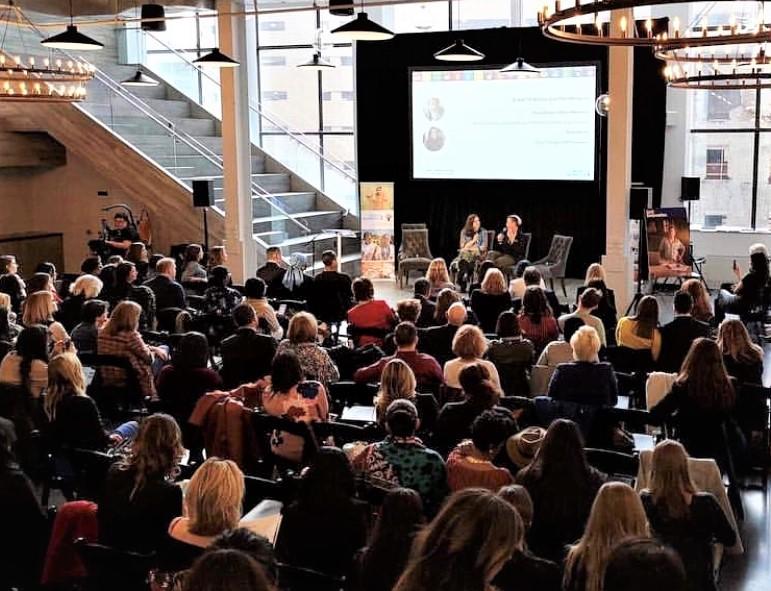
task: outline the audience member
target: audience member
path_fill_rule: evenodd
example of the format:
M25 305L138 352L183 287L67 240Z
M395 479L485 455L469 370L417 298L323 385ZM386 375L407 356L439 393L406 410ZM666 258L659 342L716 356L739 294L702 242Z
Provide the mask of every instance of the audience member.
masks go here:
M602 297L602 291L591 287L584 290L579 297L578 306L575 312L569 314L565 314L559 317L558 322L561 331L564 332L566 321L572 318L580 318L588 326L594 328L603 347L607 346L607 342L604 325L601 319L594 314L600 304Z
M435 425L438 413L438 406L435 397L431 394L420 394L416 393L417 382L414 372L404 360L396 358L391 360L386 363L381 374L379 388L374 400L377 420L379 424L384 425L386 410L392 401L400 399L406 399L412 402L417 408L420 421L419 431L432 433Z
M347 317L350 332L353 336L354 347L359 347L371 344L382 346L386 335L397 325L397 318L387 303L381 299L374 299L374 286L369 278L358 278L351 284L356 305L348 310Z
M616 341L618 346L636 350L649 350L653 361L657 361L660 355L662 338L659 329L659 309L657 299L653 296L644 296L638 304L635 316L622 317L618 322L616 332Z
M137 270L137 282L141 284L147 280L147 275L149 267L149 258L147 249L144 243L138 241L131 244L126 255L126 261L134 263Z
M465 306L460 302L456 301L448 307L442 324L428 328L422 334L422 339L419 345L421 350L435 358L440 365L441 365L452 359L453 354L452 349L454 338L460 326L464 325L467 319L467 312ZM445 292L443 291L439 299L441 300ZM450 293L454 293L449 290L445 290Z
M435 325L434 319L436 307L435 303L429 299L430 289L430 284L426 278L420 278L415 281L414 290L414 296L420 303L420 314L416 322L416 326L420 328L425 328Z
M734 378L741 384L747 383L761 385L763 374L763 349L751 341L748 331L739 319L723 320L718 329L717 343L722 355L727 373Z
M543 290L537 287L530 286L526 290L522 300L522 309L519 316L520 327L523 335L532 342L537 353L541 352L549 342L556 340L559 336L559 327L551 309L548 304Z
M98 333L108 321L108 303L97 299L92 299L85 302L81 310L80 316L81 320L72 330L71 335L72 342L77 351L82 354L95 353L97 352Z
M102 281L98 277L87 275L80 275L69 287L70 295L58 306L59 308L56 318L64 326L65 330L70 331L82 320L82 309L86 302L97 298L101 292L103 287Z
M522 300L528 287L537 287L542 290L553 315L556 315L561 308L556 294L551 290L547 289L540 271L535 266L525 266L522 271L521 284L510 287L510 293L513 299L513 309L517 314L522 304ZM526 264L525 260L521 264Z
M186 309L186 300L184 288L176 280L177 271L175 259L167 257L168 258L161 258L156 264L156 271L155 276L144 283L153 293L155 297L155 304L158 311L170 308Z
M706 338L698 338L692 343L670 392L654 406L650 410L651 418L659 421L670 420L676 412L675 422L678 428L678 437L692 457L714 458L723 469L727 466L727 453L729 453L723 433L724 425L730 418L736 403L736 393L724 366L720 349L714 341Z
M306 379L318 381L327 386L339 379L339 372L337 367L331 359L327 351L318 345L318 325L315 317L311 313L301 312L294 315L289 322L286 338L278 344L277 354L292 351L299 358L302 368L302 372Z
M481 329L486 333L491 333L495 331L498 318L501 313L511 309L512 304L510 296L506 288L506 282L502 272L498 269L490 269L486 273L479 289L471 292L470 305L478 319Z
M152 279L156 277L158 273L157 269L157 265L165 256L159 252L154 254L150 255L148 262L148 269L145 283ZM176 280L176 271L174 277ZM175 266L176 268L176 261Z
M689 589L703 591L716 591L713 562L713 542L729 547L735 543L736 535L722 509L713 495L707 492L698 492L690 477L688 465L688 457L682 445L676 441L664 440L654 448L650 487L642 492L642 501L654 536L677 551L685 565Z
M47 329L41 325L31 325L22 330L15 344L14 349L4 356L0 365L0 383L19 386L33 398L39 398L46 388L48 381L48 362Z
M468 293L472 293L476 290L481 288L481 279L483 279L489 269L496 268L494 263L490 260L483 260L479 265L476 271L476 281L472 283L468 286Z
M648 533L647 519L639 497L631 487L617 481L602 485L593 503L585 531L578 542L570 547L565 563L563 586L564 591L602 591L605 571L610 555L616 545L628 538L637 537L646 537Z
M279 341L283 336L284 332L279 322L275 311L269 302L266 296L266 283L258 277L247 279L244 287L246 300L244 302L253 308L258 320L262 319L266 322L270 336Z
M169 524L177 516L182 514L183 489L172 480L179 474L179 464L184 451L180 430L174 418L164 414L154 414L144 419L128 454L110 468L99 501L99 541L114 548L143 553L158 552L165 544Z
M11 297L7 294L0 291L0 341L12 342L23 329L16 323L17 317L11 308Z
M413 540L424 525L423 505L419 494L415 490L404 488L394 488L387 493L380 508L378 518L367 545L359 555L356 591L391 591L407 564Z
M314 421L327 421L329 413L329 403L327 393L322 383L315 381L305 381L300 360L297 355L290 351L278 351L272 363L269 387L265 388L262 395L262 406L264 411L270 415L290 418L296 421L307 423ZM289 433L273 433L270 444L274 454L293 462L300 462L303 457L305 441L302 437Z
M258 563L269 582L275 586L278 576L278 565L272 544L264 537L243 526L223 532L208 547L206 553L219 550L238 550L248 555Z
M240 304L233 310L233 319L237 328L234 334L224 339L221 344L222 365L220 371L225 387L232 388L245 383L255 382L269 373L270 369L270 363L276 353L277 343L272 337L257 333L257 318L253 308L247 304Z
M313 277L305 272L309 265L308 256L303 253L292 253L289 258L289 262L288 267L283 277L282 282L285 292L284 297L295 300L307 301L312 294L313 281Z
M614 290L607 287L606 282L606 274L602 265L598 263L592 263L587 269L583 286L578 287L576 293L576 303L578 303L582 294L586 289L591 288L597 289L601 294L601 298L597 308L592 314L601 319L605 329L606 345L615 345L615 336L617 321L617 313Z
M541 353L537 361L537 365L555 368L560 364L574 362L573 351L570 341L577 330L585 325L584 321L578 317L566 320L563 332L564 340L558 340L550 342Z
M523 337L520 328L518 318L512 311L508 310L501 313L498 318L495 332L498 338L490 343L485 356L494 364L500 377L501 389L509 395L529 396L530 392L529 380L535 354L533 343Z
M530 494L534 504L533 524L528 536L528 546L536 556L560 562L565 554L565 546L581 537L595 496L606 476L587 464L583 441L576 424L569 420L557 419L549 427L545 437L533 461L516 475L516 482L524 486Z
M420 494L427 514L432 515L436 512L447 491L447 476L444 462L437 452L426 447L415 435L418 428L419 419L417 409L413 403L404 399L391 402L386 412L385 423L388 436L380 442L369 444L351 460L355 470L375 484L388 487L401 486L415 490Z
M455 289L454 284L450 281L449 272L445 261L442 257L437 257L430 262L425 277L429 282L430 287L429 298L436 298L443 289Z
M241 303L243 297L238 291L228 286L230 281L230 274L227 268L222 266L212 268L210 274L208 281L208 286L204 293L206 311L210 314L214 314L220 316L230 316L237 305Z
M143 285L135 285L138 279L138 272L133 262L121 262L116 269L116 282L112 292L111 303L113 310L120 301L133 301L141 307L140 330L153 330L155 323L156 306L154 293L150 288Z
M91 275L98 276L101 270L102 266L100 258L97 256L89 256L82 260L80 271L80 275Z
M286 296L283 284L283 277L286 272L286 268L283 261L280 247L269 247L266 251L266 263L256 271L256 277L262 279L266 285L266 296L270 298L282 298Z
M496 492L500 487L514 483L511 474L506 468L496 466L493 462L517 426L511 418L493 411L485 411L473 421L471 429L471 439L460 442L447 457L447 477L450 490L455 491L467 488L483 488Z
M345 319L348 311L353 305L352 281L349 275L338 272L338 260L335 251L327 250L322 255L323 271L315 276L308 303L311 312L322 322L335 323Z
M383 357L373 364L357 370L354 374L354 380L359 383L375 382L379 381L382 373L387 364L394 359L402 360L412 371L418 387L435 392L444 381L442 371L436 359L427 354L417 352L418 341L417 330L411 322L403 322L398 324L394 333L397 350L393 356Z
M218 550L205 553L195 560L189 572L185 577L183 586L181 591L230 591L236 589L240 591L273 591L273 588L257 561L246 553L236 550Z
M692 317L693 299L688 292L680 291L674 295L674 319L660 329L662 343L658 363L659 368L663 371L672 373L678 372L687 353L692 343L696 338L709 336L711 326Z
M204 255L202 247L197 244L190 244L185 248L184 258L181 271L180 280L183 283L206 283L207 279L207 271L201 264Z
M607 561L602 591L649 591L653 589L665 589L669 591L687 591L689 588L686 582L685 568L678 554L671 548L653 539L646 538L631 538L621 542L612 551Z
M715 319L718 324L724 319L726 313L741 315L746 314L754 306L762 301L763 289L767 286L769 279L769 264L767 252L752 252L750 256L750 271L743 276L739 265L735 263L733 269L736 276L739 281L731 287L730 291L726 289L721 289L715 302Z
M417 535L410 560L406 569L395 586L393 591L485 591L491 588L492 581L509 558L521 534L522 522L515 510L505 501L489 491L471 488L454 493L444 505L435 519Z
M11 255L0 255L0 291L9 295L11 299L11 306L13 311L17 314L21 314L21 303L26 297L27 293L25 283L18 273L19 269L15 256Z
M334 575L345 575L351 572L355 552L366 545L369 517L368 504L355 499L354 474L346 456L341 450L331 447L322 447L313 462L301 477L297 498L283 510L283 517L276 545L277 558L296 566L309 568Z
M449 387L457 389L461 387L458 377L463 368L473 364L478 364L486 367L492 381L499 390L501 386L498 372L494 363L483 358L488 348L488 344L483 333L478 327L470 325L462 325L455 333L452 344L452 350L456 358L446 362L444 366L444 382Z
M421 309L421 305L419 299L403 299L397 301L395 310L398 323L405 322L409 322L416 326L416 323L420 315ZM382 351L387 355L393 355L396 350L396 345L394 339L394 331L387 334L381 347Z
M693 300L693 308L691 315L697 320L712 325L714 318L711 301L707 290L701 279L692 278L683 282L679 291L689 293Z
M224 245L214 245L209 250L207 260L207 269L210 270L218 266L226 266L228 258L228 254Z
M47 272L37 271L27 280L27 295L40 291L47 291L51 293L57 305L61 302L61 299L57 293L56 290L52 275Z
M506 443L506 452L510 463L510 468L520 470L531 464L542 444L546 434L546 430L538 426L531 426L523 429L510 437Z
M30 294L24 302L22 320L23 326L27 327L35 325L42 325L46 327L48 336L49 348L52 348L69 339L69 335L61 323L55 321L54 316L58 308L51 291L38 291Z

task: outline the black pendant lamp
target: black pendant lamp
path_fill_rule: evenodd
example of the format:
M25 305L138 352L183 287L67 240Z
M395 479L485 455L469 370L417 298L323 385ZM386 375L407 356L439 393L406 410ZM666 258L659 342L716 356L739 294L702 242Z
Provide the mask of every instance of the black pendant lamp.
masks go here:
M364 9L364 0L362 0L361 9L356 18L332 30L330 33L340 40L353 41L380 41L392 39L395 36L393 32L379 24L369 19L367 14Z
M99 50L104 47L102 43L79 32L76 26L74 25L73 0L70 0L69 4L70 8L70 23L64 32L58 34L43 40L41 44L46 47L52 49L83 51L88 51Z
M522 57L518 57L513 63L500 70L503 73L517 74L520 77L537 77L542 75L541 70L527 63Z
M455 62L473 62L483 60L485 55L477 50L465 44L463 39L457 39L453 44L433 54L435 59L440 61ZM460 6L461 4L459 0L458 5L458 29L461 29Z
M122 81L121 80L121 85L129 87L155 87L159 85L159 81L145 74L140 70L138 69L134 75Z
M219 48L214 48L211 52L193 61L193 64L203 67L212 68L234 68L240 66L240 63L220 51Z

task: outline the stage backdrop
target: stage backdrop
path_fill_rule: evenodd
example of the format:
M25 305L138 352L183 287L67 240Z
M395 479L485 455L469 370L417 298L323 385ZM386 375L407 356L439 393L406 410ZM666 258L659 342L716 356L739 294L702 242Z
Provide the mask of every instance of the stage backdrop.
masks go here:
M392 179L395 183L396 243L400 241L400 223L428 221L432 255L452 259L457 252L458 234L469 212L479 213L485 228L501 230L507 213L518 213L524 220L523 232L533 232L530 260L546 256L553 234L558 233L575 237L568 266L568 276L581 276L589 263L599 260L604 251L605 233L605 209L606 119L600 120L598 177L593 182L485 180L416 180L412 178L409 79L409 67L448 67L432 58L434 52L448 45L457 37L458 33L439 32L398 35L390 42L356 43L357 142L359 177L362 182ZM635 53L635 73L633 148L633 180L654 188L653 207L660 206L664 146L666 86L661 75L662 63L652 57L650 50L638 49ZM463 31L464 41L486 54L486 59L473 65L494 65L511 63L520 51L527 61L538 64L591 61L599 63L600 89L607 90L607 49L547 40L537 28L517 29L499 29ZM468 104L469 113L473 113L474 105Z

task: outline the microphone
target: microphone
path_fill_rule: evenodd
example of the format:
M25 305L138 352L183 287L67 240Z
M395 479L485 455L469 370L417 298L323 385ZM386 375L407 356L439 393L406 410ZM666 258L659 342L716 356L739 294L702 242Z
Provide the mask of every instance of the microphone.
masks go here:
M504 240L506 229L504 228L497 236L497 241L501 244Z

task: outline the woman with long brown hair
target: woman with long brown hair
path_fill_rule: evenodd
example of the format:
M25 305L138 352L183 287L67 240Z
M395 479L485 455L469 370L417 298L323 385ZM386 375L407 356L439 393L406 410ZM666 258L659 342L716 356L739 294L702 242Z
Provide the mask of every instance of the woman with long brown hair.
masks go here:
M565 563L563 586L564 591L601 591L606 566L612 550L621 542L628 538L648 537L648 525L644 509L637 493L629 485L618 482L611 482L603 485L594 501L584 534L578 542L570 547Z
M653 361L658 359L661 348L661 335L659 329L659 307L656 298L652 296L644 296L640 301L634 316L621 317L618 322L616 330L616 341L619 346L637 350L650 350Z
M689 591L716 591L713 573L712 543L719 543L730 547L736 542L736 535L720 506L712 494L705 492L698 492L690 477L688 466L688 455L680 443L668 439L657 444L653 454L650 487L641 493L642 501L655 537L675 549L684 561Z
M675 421L678 428L679 438L692 457L715 458L722 467L726 466L727 443L724 436L724 426L730 418L736 402L736 393L726 370L720 349L714 341L706 338L698 338L692 344L670 392L649 410L652 418L659 421L671 419L677 413Z
M694 278L686 280L680 287L679 291L688 293L692 296L694 304L691 314L694 319L708 323L712 323L714 316L709 295L702 281Z
M523 527L521 519L514 508L494 493L481 489L472 488L460 491L451 496L435 519L416 538L411 559L405 571L395 586L394 591L489 591L493 589L491 582L511 556L521 535Z
M763 349L752 342L744 323L737 319L723 320L718 329L717 343L722 353L725 366L728 374L736 379L740 383L762 384L763 368Z
M520 328L523 336L531 341L534 345L536 354L540 354L549 342L556 340L559 336L559 327L542 288L535 286L528 286L522 299L522 309L519 316Z
M465 291L466 285L472 280L476 263L486 254L487 248L487 233L485 229L481 227L481 222L478 214L472 213L467 218L463 228L460 233L458 258L456 259L456 263L458 272L457 279L461 291Z

